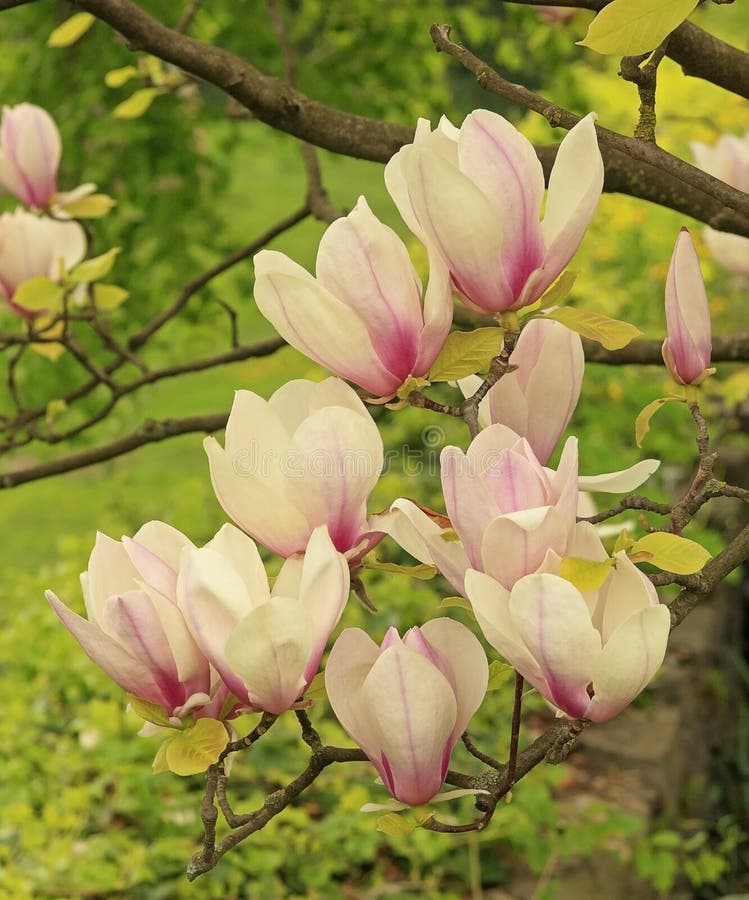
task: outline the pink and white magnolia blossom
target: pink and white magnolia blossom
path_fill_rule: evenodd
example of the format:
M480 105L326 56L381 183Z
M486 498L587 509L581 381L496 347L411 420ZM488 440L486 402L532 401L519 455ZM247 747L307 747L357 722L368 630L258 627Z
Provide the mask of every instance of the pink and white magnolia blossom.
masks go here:
M707 296L698 258L691 236L686 228L682 228L677 239L668 271L665 294L665 305L667 328L667 336L662 347L663 359L673 378L680 384L698 384L715 371L710 365L711 355L711 327Z
M9 307L22 316L31 318L39 314L41 310L30 310L14 302L13 298L20 284L33 277L42 276L59 282L61 276L61 265L66 271L82 260L86 252L86 236L81 226L76 222L62 222L34 215L19 208L13 212L0 214L0 291Z
M486 639L553 705L567 715L602 722L617 716L650 682L663 661L670 627L669 609L660 603L652 585L622 551L616 554L614 565L600 590L582 593L568 581L558 576L560 558L551 552L540 571L520 578L510 590L483 572L472 569L465 574L466 594ZM602 562L608 556L591 525L580 523L573 554Z
M57 190L57 172L61 157L61 139L55 122L45 110L33 104L22 103L14 107L4 106L0 123L0 183L25 205L42 209L49 206Z
M367 522L366 503L383 467L383 445L377 426L352 388L339 379L331 377L318 384L307 380L290 380L267 400L247 390L237 391L226 428L225 449L212 437L205 440L214 491L224 510L243 530L283 558L304 551L315 527L325 524L335 547L353 561L359 559L380 540L383 534L375 532Z
M324 524L313 531L304 555L287 558L271 590L256 544L236 527L227 524L205 548L185 548L178 580L178 604L197 643L243 708L280 713L290 708L300 698L316 674L327 640L341 615L349 594L349 570L346 558L335 550Z
M385 167L385 183L408 228L448 265L455 286L465 304L474 310L490 313L521 309L538 299L564 269L576 251L597 206L603 183L603 166L591 112L568 133L560 145L550 178L544 220L538 221L545 191L542 167L530 142L499 114L479 109L468 115L459 130L443 117L433 132L427 120L419 120L414 143L399 150Z
M508 426L520 436L527 439L536 457L542 465L546 465L571 418L580 396L585 359L580 336L554 320L533 319L523 329L509 361L517 369L506 374L490 389L479 408L479 421L482 426L499 423ZM483 380L476 376L469 376L458 383L466 397L475 392Z
M449 274L442 260L432 254L428 284L422 302L422 286L404 244L394 232L376 218L362 196L352 212L332 223L323 235L317 255L316 278L281 252L264 250L255 257L255 297L258 308L290 345L335 373L359 385L375 397L391 396L408 377L426 375L444 343L452 321L452 293Z
M630 492L644 482L659 466L659 460L645 459L625 470L593 476L578 476L577 439L571 436L565 443L556 472L538 462L528 441L503 424L487 426L472 442L466 454L455 447L446 447L441 454L442 484L447 514L443 515L402 497L396 500L386 512L373 517L372 525L384 531L414 557L437 568L461 595L465 595L464 576L469 567L487 572L509 589L521 577L539 570L549 550L563 557L576 537L580 491Z
M216 684L212 686L209 662L194 641L176 604L177 570L182 549L192 544L185 536L165 523L153 521L143 526L133 537L117 541L99 533L86 570L81 577L87 619L71 611L51 590L45 595L58 616L94 663L127 692L162 706L168 716L181 717L192 711L197 715L214 715Z
M731 135L722 135L713 146L694 141L690 146L697 166L715 177L744 192L749 194L749 131L742 137ZM716 260L727 269L745 277L749 277L749 238L709 228L703 230L704 238Z
M389 628L380 647L361 629L350 628L343 631L331 649L325 673L326 692L334 712L345 729L364 751L378 772L387 789L396 800L412 805L426 803L437 793L444 782L452 749L485 696L488 680L488 667L485 654L477 638L462 624L446 618L440 618L408 631L401 640L395 628Z

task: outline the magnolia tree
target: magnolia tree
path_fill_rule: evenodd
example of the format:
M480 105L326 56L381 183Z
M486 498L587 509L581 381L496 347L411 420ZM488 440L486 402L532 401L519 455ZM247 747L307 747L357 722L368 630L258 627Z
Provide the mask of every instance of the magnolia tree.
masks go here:
M650 0L579 0L565 5L599 11L582 42L592 50L622 56L621 73L640 92L640 115L634 138L607 129L593 111L571 112L504 78L451 36L449 25L432 26L433 44L475 75L482 88L537 112L569 133L556 148L536 148L504 117L485 108L408 127L341 112L294 89L294 55L281 10L270 0L268 8L286 64L286 81L271 79L240 58L187 36L201 3L189 3L177 27L167 27L130 0L77 0L78 11L51 34L52 46L71 46L99 19L147 56L145 64L108 72L111 82L141 81L121 115L142 116L156 96L201 81L215 85L260 119L300 138L309 191L301 209L187 284L177 298L134 332L120 334L113 312L129 295L109 278L119 248L92 255L92 220L108 214L115 202L90 184L59 191L60 134L49 112L27 102L4 108L0 130L0 182L22 205L0 218L0 289L8 309L2 340L12 412L2 420L5 451L39 442L62 446L106 417L122 398L161 378L270 353L286 342L333 374L321 381L290 380L268 398L240 389L228 414L151 422L131 434L2 475L4 488L91 464L177 433L226 429L203 443L216 499L231 520L203 547L165 522L148 521L131 537L98 536L82 581L85 617L49 590L47 600L86 654L125 691L147 734L162 734L153 769L183 775L207 772L202 806L203 842L187 870L194 879L288 806L333 764L369 761L382 782L366 808L383 811L381 829L461 833L486 828L513 786L539 763L563 760L584 728L616 717L646 688L664 660L670 631L748 555L749 531L728 536L715 557L682 533L702 507L719 496L747 501L749 491L718 479L704 396L715 363L747 358L749 336L711 339L710 314L698 253L686 227L676 234L664 284L664 339L645 341L636 326L569 301L575 275L567 269L595 215L602 190L618 190L674 209L705 224L705 242L720 264L749 275L749 136L725 135L713 145L694 144L694 165L661 149L655 139L655 89L660 61L670 55L688 72L748 98L746 55L686 21L696 0L663 6ZM586 361L653 363L662 356L674 389L645 406L633 426L640 445L655 413L666 401L683 405L695 428L694 470L685 490L664 503L637 492L661 465L653 458L611 473L580 474L576 436L561 442L579 399ZM158 369L148 368L139 352L215 276L252 256L255 301L280 338L263 344L234 343L224 354ZM377 405L463 420L465 443L443 448L440 460L444 512L396 496L385 511L367 508L387 449L370 411ZM345 626L347 603L372 604L365 587L368 568L444 577L453 592L436 618L382 634ZM271 734L279 716L296 716L309 759L300 774L251 812L235 812L227 796L231 760ZM363 195L345 216L333 208L321 181L314 147L385 162L384 183L425 264L418 270L399 236L376 217ZM18 390L16 376L32 353L75 360L83 376L68 393L31 408ZM509 757L500 761L474 744L467 730L486 693L514 669L514 698L495 730L509 736ZM311 215L330 223L319 244L314 274L266 243ZM543 697L559 721L529 744L521 740L523 698L531 688ZM323 695L356 747L325 744L318 713ZM387 540L415 559L413 567L383 566L373 550ZM468 795L476 810L462 821L440 815L438 801ZM451 769L451 752L460 741L481 766L479 773ZM61 428L57 420L100 388L107 398ZM552 21L569 19L569 8L519 0ZM629 509L651 514L632 529L605 523ZM589 492L616 494L611 507L596 513ZM237 732L234 721L248 712L260 715L250 733ZM284 561L270 581L263 548ZM3 10L36 1L0 0ZM230 830L217 839L219 812ZM655 591L672 585L668 605ZM457 606L470 628L449 616Z

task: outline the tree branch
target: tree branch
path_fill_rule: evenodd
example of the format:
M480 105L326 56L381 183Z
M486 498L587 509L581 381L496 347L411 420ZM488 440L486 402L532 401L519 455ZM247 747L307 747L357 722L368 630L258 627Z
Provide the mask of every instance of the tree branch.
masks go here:
M630 138L600 126L595 126L600 145L623 152L637 164L644 163L671 174L693 188L712 197L727 208L734 217L731 229L749 238L749 195L728 185L651 143L634 138ZM552 126L570 129L580 121L581 117L552 103L529 89L508 81L464 46L450 40L450 25L433 25L430 31L435 46L458 60L466 69L474 74L479 85L490 93L494 93L542 115Z

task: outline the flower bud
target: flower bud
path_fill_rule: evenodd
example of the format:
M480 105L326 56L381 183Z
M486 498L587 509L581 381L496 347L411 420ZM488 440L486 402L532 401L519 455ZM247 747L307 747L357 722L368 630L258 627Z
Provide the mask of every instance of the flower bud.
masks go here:
M29 103L23 103L13 107L4 107L0 124L0 182L25 205L42 209L49 206L57 190L57 172L61 156L61 140L56 124L44 109Z

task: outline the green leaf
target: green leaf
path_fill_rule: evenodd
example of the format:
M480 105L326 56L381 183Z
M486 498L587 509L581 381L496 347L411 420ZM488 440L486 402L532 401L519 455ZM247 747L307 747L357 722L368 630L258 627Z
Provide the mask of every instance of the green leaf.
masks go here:
M428 387L430 383L427 379L419 377L409 376L398 389L396 392L396 396L401 400L408 400L409 395L414 391L420 391L423 387Z
M621 56L636 56L653 50L690 15L697 5L698 0L614 0L601 10L591 23L584 39L578 43L599 53Z
M108 310L114 309L123 303L130 295L128 291L116 285L108 284L96 284L94 287L94 303L97 308Z
M155 98L160 92L158 88L149 87L140 89L136 91L128 98L119 104L113 109L112 113L116 118L130 119L134 119L143 115L149 108Z
M105 253L99 256L84 261L77 265L69 274L69 280L74 283L87 282L95 282L109 274L114 264L116 258L122 249L118 247L114 247Z
M35 312L47 310L55 310L61 307L65 292L64 287L49 278L42 276L35 276L24 281L19 285L13 296L13 302L26 309Z
M503 329L496 327L484 327L468 332L453 332L449 334L442 349L433 364L428 377L430 381L450 381L457 380L471 374L486 372L492 359L499 353L502 347Z
M493 660L489 666L489 678L487 688L487 692L497 690L504 686L514 675L514 668L510 665L497 660Z
M565 270L559 277L547 290L540 299L540 309L546 309L552 306L557 306L567 297L571 290L578 275L576 271Z
M629 550L629 554L647 553L652 555L646 561L662 570L682 575L694 574L700 571L712 556L706 549L696 542L677 535L665 532L655 532L645 536L634 543Z
M396 837L408 835L416 829L417 825L414 821L407 818L396 813L389 813L377 819L376 829L381 832Z
M655 413L665 404L672 401L685 402L683 398L672 396L656 399L645 406L637 416L635 424L635 437L637 446L641 448L644 438L650 429L650 421Z
M47 41L47 46L55 48L61 48L69 46L73 44L77 41L86 33L96 20L95 16L90 13L85 12L81 12L73 15L52 31Z
M614 555L622 550L626 550L633 545L634 541L629 535L629 531L625 528L618 535L613 548L612 555Z
M473 610L469 601L460 596L450 596L442 599L439 605L440 608L460 608L468 612L473 616Z
M104 216L116 205L117 201L105 194L98 193L96 194L91 194L78 200L75 200L67 204L63 204L62 207L71 218L100 218Z
M166 737L159 746L153 761L152 766L154 774L159 774L170 770L167 760L167 752L169 747L178 735L178 732L174 732L166 736Z
M209 718L199 718L193 726L177 733L167 747L165 753L168 769L175 774L183 776L200 773L206 770L210 764L215 763L229 740L226 728L220 721Z
M321 700L326 698L326 694L324 672L318 672L314 677L306 691L304 692L304 696L306 699Z
M437 568L433 566L425 564L419 564L415 566L406 566L388 562L379 561L372 553L363 559L365 568L387 572L395 574L402 574L423 580L427 580L432 578L439 573Z
M129 693L127 697L130 705L134 712L144 720L156 725L167 727L172 727L168 715L162 706L154 702L143 699Z
M585 592L598 590L605 581L613 564L613 559L609 558L602 561L596 561L574 557L566 557L561 561L559 575L569 582L581 592Z
M109 87L114 89L122 86L134 77L138 76L138 70L133 64L108 71L104 77L105 84Z
M584 337L601 343L606 349L611 350L621 349L642 333L639 329L629 323L619 321L597 313L572 307L561 307L546 314L547 318L554 319Z

